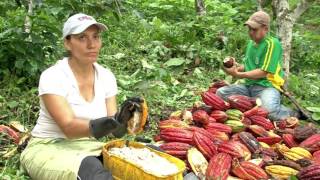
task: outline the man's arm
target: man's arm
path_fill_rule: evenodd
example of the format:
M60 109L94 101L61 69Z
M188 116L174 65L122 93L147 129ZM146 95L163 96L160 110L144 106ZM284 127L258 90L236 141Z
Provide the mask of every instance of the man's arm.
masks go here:
M268 72L264 71L260 69L256 69L251 71L245 72L244 71L244 67L242 66L238 67L234 66L235 67L228 68L224 68L224 71L228 74L234 77L239 78L256 79L258 79L263 78L267 76Z

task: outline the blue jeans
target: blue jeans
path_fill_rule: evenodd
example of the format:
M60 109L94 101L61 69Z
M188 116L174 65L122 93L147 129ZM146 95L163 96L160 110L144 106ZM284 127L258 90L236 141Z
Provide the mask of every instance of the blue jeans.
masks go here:
M274 121L278 121L294 115L294 111L293 110L282 105L281 104L281 97L280 93L277 89L270 87L265 87L257 85L246 86L241 84L235 84L231 85L222 87L217 90L216 94L226 100L228 96L236 94L243 95L251 97L257 97L261 99L262 103L262 107L268 110L269 113L268 118Z

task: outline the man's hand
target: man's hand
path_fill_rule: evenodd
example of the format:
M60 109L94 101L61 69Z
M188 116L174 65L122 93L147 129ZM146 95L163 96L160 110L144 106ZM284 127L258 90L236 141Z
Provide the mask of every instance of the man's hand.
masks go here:
M223 70L228 74L234 77L237 77L238 73L238 68L235 66L233 66L229 68L225 68L224 66Z

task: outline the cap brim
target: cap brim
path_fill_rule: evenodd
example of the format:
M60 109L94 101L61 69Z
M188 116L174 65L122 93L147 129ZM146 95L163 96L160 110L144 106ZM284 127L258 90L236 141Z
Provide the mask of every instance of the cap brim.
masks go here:
M108 30L107 26L101 23L97 23L91 22L93 23L84 24L80 26L76 27L78 28L76 29L71 33L73 34L77 34L81 33L91 26L94 25L96 25L99 29L100 31L104 31Z
M67 35L75 34L79 34L86 30L89 27L93 25L95 25L99 28L100 32L108 30L107 26L101 23L95 22L91 22L93 23L82 24L84 25L79 26L75 29L71 31L71 32L66 35L63 36L63 38L67 37Z
M256 29L260 27L262 25L254 21L249 20L245 22L244 25L246 25L252 28Z

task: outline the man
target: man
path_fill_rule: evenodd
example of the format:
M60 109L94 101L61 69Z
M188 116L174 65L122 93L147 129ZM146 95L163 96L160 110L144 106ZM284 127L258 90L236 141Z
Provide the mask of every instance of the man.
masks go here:
M269 112L269 119L276 121L284 119L291 116L297 116L298 113L280 104L281 95L280 94L281 88L284 83L284 78L283 80L284 73L282 69L282 48L278 39L268 35L270 22L270 17L266 12L258 11L251 15L249 19L244 23L248 28L248 33L251 39L247 46L243 65L235 64L234 66L224 69L227 74L237 78L245 78L245 83L243 84L226 86L219 89L216 94L225 99L232 94L239 94L254 97L259 97L262 102L262 107L266 108Z

